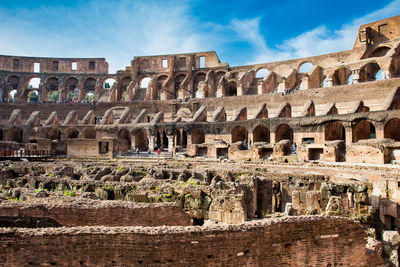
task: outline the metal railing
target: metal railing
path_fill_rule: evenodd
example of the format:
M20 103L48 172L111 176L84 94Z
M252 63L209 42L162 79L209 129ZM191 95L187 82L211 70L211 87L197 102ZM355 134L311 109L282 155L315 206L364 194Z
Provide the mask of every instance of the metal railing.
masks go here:
M1 157L10 158L38 158L51 157L52 155L52 151L50 150L2 150L1 152L0 150L0 155Z

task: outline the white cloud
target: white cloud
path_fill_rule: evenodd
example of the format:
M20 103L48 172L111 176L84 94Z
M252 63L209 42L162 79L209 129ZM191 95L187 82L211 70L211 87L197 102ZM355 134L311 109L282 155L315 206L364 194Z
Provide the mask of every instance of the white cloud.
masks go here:
M360 25L386 18L397 14L400 9L400 0L395 0L381 9L354 20L350 23L344 24L339 30L332 30L323 25L285 41L281 44L272 48L268 47L266 43L264 47L259 44L259 40L262 36L254 36L246 39L250 42L253 42L255 46L261 48L254 51L253 58L246 64L250 64L275 61L312 56L317 55L347 50L352 49ZM259 33L259 25L253 25L253 31Z

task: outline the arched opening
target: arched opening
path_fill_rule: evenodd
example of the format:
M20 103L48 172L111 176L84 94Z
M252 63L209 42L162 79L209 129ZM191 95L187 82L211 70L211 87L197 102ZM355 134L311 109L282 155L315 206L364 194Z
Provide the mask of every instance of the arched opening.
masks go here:
M70 128L66 130L65 137L67 139L71 139L78 138L79 134L79 131L75 128Z
M205 141L205 134L203 130L199 128L194 128L191 134L191 138L192 144L203 144Z
M143 129L139 129L135 134L135 140L136 148L139 148L141 152L142 151L147 151L149 148L149 142L147 132Z
M160 129L159 131L158 129L155 135L155 142L154 142L156 146L155 149L161 148L162 146L162 139L161 141L162 130Z
M140 88L147 89L152 80L150 77L146 77L142 79L140 83Z
M282 140L289 140L292 144L293 142L293 131L291 127L289 125L285 124L282 124L278 126L275 132L275 142L277 143Z
M324 133L325 133L325 141L344 140L345 140L345 129L341 123L336 121L335 122L331 122L326 125Z
M313 65L312 63L306 62L304 63L302 63L299 68L299 73L307 73L312 69Z
M60 141L61 133L58 129L51 129L47 131L46 138L54 141Z
M259 142L265 142L269 143L270 141L270 134L269 130L266 126L260 125L253 130L253 141L254 143Z
M123 129L119 131L118 136L118 150L119 152L123 152L127 151L131 149L131 135L129 131L125 129Z
M0 140L3 140L3 130L0 129Z
M47 101L56 102L58 101L58 97L59 95L58 91L49 91L47 97Z
M226 87L225 96L236 96L237 94L237 86L235 82L232 81L228 83Z
M335 71L332 77L332 81L334 86L340 85L344 85L348 84L348 80L350 75L351 75L351 70L345 67L341 67Z
M165 132L163 132L163 147L164 149L168 149L169 141L168 143L168 138Z
M89 102L93 102L95 99L95 92L93 91L88 91L87 93L86 91L85 100Z
M20 143L24 142L23 141L23 129L13 128L9 130L8 135L8 141L14 141Z
M7 80L7 84L10 89L14 89L17 90L19 85L20 78L19 77L15 75L10 75L12 76L9 76Z
M58 90L59 82L58 78L54 77L50 77L52 78L47 79L46 84L46 89L48 93L47 97L49 97L45 100L49 101L53 101L54 102L58 100ZM56 99L54 98L57 97Z
M248 137L248 133L245 127L241 126L237 126L232 130L231 135L231 142L234 143L241 141L246 141L247 143Z
M353 74L352 74L348 77L347 84L351 85L349 84L353 84Z
M321 87L324 88L328 87L327 84L327 79L328 78L324 77L322 82Z
M154 96L153 95L155 101L156 100L161 100L161 92L162 86L164 82L167 78L168 77L164 75L157 77L157 84L156 89L157 89Z
M384 127L384 138L388 138L392 139L396 141L400 141L400 119L398 118L393 118L386 123Z
M116 82L117 81L113 78L109 78L105 80L103 86L104 89L111 89Z
M390 47L382 46L377 48L371 53L370 57L381 57L385 56L390 49L391 49Z
M124 102L128 100L127 98L128 94L127 96L128 91L127 90L129 85L132 80L130 77L125 77L121 79L120 89L118 93L119 94L118 97L119 101L123 101Z
M187 75L181 74L177 76L176 77L174 82L175 86L175 98L179 98L182 99L183 97L183 92L179 95L180 92L179 91L181 85L186 76ZM169 99L173 98L173 95L169 94L170 96L167 98Z
M67 97L65 97L67 101L72 101L76 96L76 98L80 96L78 95L75 96L75 91L78 91L78 79L74 78L75 77L71 77L67 79L65 85L66 91L65 89L66 96Z
M33 79L32 77L29 81L28 86L29 89L38 89L40 86L41 79L36 77L35 77Z
M27 98L27 102L30 103L38 103L39 101L39 94L38 90L32 90L28 93Z
M197 94L199 84L201 81L205 81L206 77L206 74L202 73L198 73L194 78L193 91L193 97L196 97L196 92ZM208 97L208 92L204 92L207 94L203 97Z
M96 130L93 128L89 128L84 130L82 135L83 139L96 139Z
M269 71L269 70L265 68L263 68L259 69L256 73L255 78L260 79L264 78L268 75Z
M12 89L9 93L8 98L8 102L15 102L15 95L17 94L17 90L15 88L13 91Z
M364 82L366 81L370 81L381 80L382 78L382 73L380 67L377 63L369 63L365 65L360 69L360 81Z
M372 139L376 138L376 132L375 127L372 123L367 120L360 120L353 125L352 132L352 142L357 142L358 140L367 139Z

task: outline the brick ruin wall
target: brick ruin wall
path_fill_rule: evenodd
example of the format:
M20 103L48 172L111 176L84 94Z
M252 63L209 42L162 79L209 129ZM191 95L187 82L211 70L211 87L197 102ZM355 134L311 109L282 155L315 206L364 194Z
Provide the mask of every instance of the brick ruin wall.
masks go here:
M112 202L107 205L93 206L95 205L72 205L64 204L60 205L48 204L26 205L13 203L7 206L2 205L0 208L0 221L24 218L32 219L37 218L44 218L54 220L56 224L67 227L78 226L157 226L165 225L174 226L187 226L192 225L191 219L179 206L169 203L156 205L135 203Z
M372 254L366 252L365 245L365 234L359 224L347 219L315 217L292 217L288 219L271 221L253 222L232 226L188 227L159 227L155 228L131 227L103 227L22 229L0 229L0 262L8 266L35 265L46 265L69 266L83 265L94 266L105 265L122 266L133 265L158 266L162 264L166 266L204 266L208 265L223 266L296 266L301 262L309 266L375 266L382 263Z

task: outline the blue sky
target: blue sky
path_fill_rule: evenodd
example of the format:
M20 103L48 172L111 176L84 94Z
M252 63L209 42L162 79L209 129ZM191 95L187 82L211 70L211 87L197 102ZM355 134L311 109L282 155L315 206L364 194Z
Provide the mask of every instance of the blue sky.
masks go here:
M185 1L123 0L0 0L0 54L11 55L62 57L105 57L110 65L110 74L129 65L134 56L216 50L222 62L228 62L231 66L275 61L309 56L351 49L354 43L359 25L392 16L400 14L400 0L360 1L343 0L329 1L306 0L300 1L289 0L271 1L266 0L228 1L202 0Z

